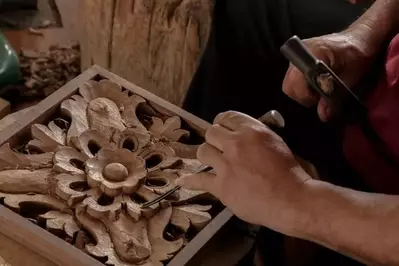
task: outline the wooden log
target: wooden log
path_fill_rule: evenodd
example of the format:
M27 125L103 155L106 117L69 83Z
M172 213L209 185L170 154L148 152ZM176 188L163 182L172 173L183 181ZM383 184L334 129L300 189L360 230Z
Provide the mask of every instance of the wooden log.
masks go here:
M86 0L81 2L82 17L85 21L81 24L83 31L81 35L82 66L83 70L94 64L104 67L138 85L146 88L153 93L170 102L178 105L182 103L187 89L196 69L198 62L206 43L210 28L212 4L212 0Z

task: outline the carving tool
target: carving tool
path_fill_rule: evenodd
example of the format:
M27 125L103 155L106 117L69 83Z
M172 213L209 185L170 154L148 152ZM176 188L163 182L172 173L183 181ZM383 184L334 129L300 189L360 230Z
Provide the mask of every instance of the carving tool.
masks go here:
M360 100L330 68L323 62L310 53L298 36L293 36L285 43L283 45L280 50L285 57L300 71L302 72L310 87L324 99L325 99L335 112L336 117L347 122L356 122L367 115L367 108Z
M385 160L399 166L395 160L391 149L378 135L373 128L368 119L368 111L365 105L345 84L324 62L316 58L305 46L298 36L293 36L282 46L280 50L287 59L302 72L310 87L324 99L332 108L336 119L340 122L346 124L358 124L361 128L364 134L375 144L376 150Z
M283 117L278 111L273 110L268 112L257 120L261 121L264 124L270 127L281 128L285 127L285 121ZM145 203L140 206L142 209L147 208L162 201L164 199L171 195L180 189L181 189L181 186L176 186L153 200ZM213 168L209 166L203 165L194 173L196 174L204 172L208 172L212 170Z

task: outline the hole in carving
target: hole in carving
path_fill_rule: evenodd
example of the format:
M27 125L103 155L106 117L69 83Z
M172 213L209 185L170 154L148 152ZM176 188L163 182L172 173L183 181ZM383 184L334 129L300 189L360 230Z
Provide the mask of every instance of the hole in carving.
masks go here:
M177 227L170 223L165 227L164 233L163 231L163 236L165 240L170 241L175 241L183 237L185 233Z
M72 183L69 185L70 189L71 189L75 191L81 192L89 190L91 188L88 185L88 183L83 181L80 181Z
M145 160L146 162L146 168L150 169L155 167L159 165L163 160L162 156L158 154L153 154L155 155L152 155Z
M29 218L34 219L38 221L38 224L41 225L41 221L37 220L38 217L39 215L47 213L49 211L51 211L51 207L47 206L44 204L37 203L33 202L21 202L19 205L20 209L19 214L20 212L20 215L26 218Z
M135 151L137 149L136 144L136 142L130 137L128 137L123 141L122 148L126 149L130 151Z
M99 152L101 148L94 140L90 140L88 143L88 148L90 152L94 155L95 155Z
M126 91L128 91L128 96L130 96L128 97L133 96L133 92L129 90Z
M67 130L68 129L70 124L69 123L69 122L64 119L60 118L56 118L54 121L55 124L60 128L64 130Z
M162 187L167 185L167 181L163 180L165 179L157 178L147 178L145 182L145 185L151 187Z
M148 129L149 129L152 124L152 116L157 116L157 112L149 105L146 103L141 103L137 106L136 111L136 115L140 122Z
M95 76L90 80L98 81L102 81L100 80L106 79L106 78L102 76L99 74ZM91 59L90 59L92 64L94 64L94 61L92 57Z
M104 194L97 200L97 203L102 206L107 206L112 204L114 200L115 199Z
M72 242L75 247L81 250L84 250L86 245L89 244L96 244L96 240L90 234L84 230L81 230L74 234L74 237L72 241Z
M25 145L26 154L32 155L37 154L41 154L44 152L39 149L34 147L29 147L29 148L26 146Z
M198 232L197 228L196 230L194 226L190 226L186 233L185 232L184 237L187 241L191 241L195 236Z
M85 163L82 161L78 159L74 159L76 158L72 159L69 161L71 165L72 165L78 169L83 170L84 172L85 168Z
M190 136L188 137L182 137L178 142L185 144L194 145L198 145L203 143L204 142L204 138L200 135L198 131L194 129L183 119L181 119L181 129L187 130L190 132Z
M134 194L129 196L133 202L137 203L138 204L142 204L146 202L147 202L144 198L135 193Z

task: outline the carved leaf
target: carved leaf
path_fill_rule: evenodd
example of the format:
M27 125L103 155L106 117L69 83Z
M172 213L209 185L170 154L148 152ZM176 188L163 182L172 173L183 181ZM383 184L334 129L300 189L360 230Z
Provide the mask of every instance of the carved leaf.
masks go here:
M71 212L67 205L55 198L49 195L38 194L34 193L22 194L16 194L0 193L0 198L4 198L4 205L8 207L16 210L20 210L21 204L25 203L29 203L36 204L48 208L52 210L56 210L62 212L69 213Z
M100 221L92 218L87 214L85 212L85 207L77 207L75 213L75 215L80 224L92 235L96 242L95 246L92 244L87 244L85 248L88 253L93 256L101 258L106 257L108 258L106 262L107 265L124 266L131 266L135 264L124 262L119 259L118 255L117 255L110 237L104 224Z
M122 87L117 84L109 80L104 79L99 82L95 81L89 81L87 82L79 88L79 92L88 103L98 98L107 98L112 101L117 105L119 109L123 109L124 103L129 96L122 92Z
M145 202L151 201L157 198L159 196L149 189L144 187L140 187L135 193L139 197ZM154 216L158 211L160 209L161 203L165 202L163 201L164 202L154 204L151 206L147 208L141 210L141 215L148 219Z
M112 101L106 98L96 98L89 103L87 111L89 123L91 129L95 129L102 133L106 138L110 139L113 134L116 130L122 131L126 128L124 125L123 120L120 114L118 106Z
M145 104L146 100L143 98L137 95L133 95L126 100L124 104L124 109L122 113L122 117L124 118L126 126L129 128L133 128L141 132L146 132L147 130L137 117L137 109L140 104Z
M173 207L173 212L172 214L171 223L185 232L189 229L190 225L194 226L198 230L202 229L209 223L212 218L208 211L213 207L209 205L207 206L197 205L187 205L183 206Z
M141 131L136 129L130 128L126 128L123 132L119 131L115 131L114 135L112 137L112 141L120 148L126 149L132 152L136 153L140 153L145 146L150 142L150 134L146 131Z
M74 149L69 147L63 147L55 153L53 160L54 166L53 165L53 170L59 173L85 174L84 173L84 165L86 161L88 158L85 154L81 153Z
M132 219L136 222L140 220L142 216L142 211L140 205L132 200L128 195L122 195L123 199L124 204L125 202L126 210L127 212Z
M52 158L54 153L52 152L40 154L28 155L18 153L10 149L8 142L0 147L0 171L6 170L17 169L31 169L48 168L52 166Z
M81 97L77 95L73 95L70 99L63 101L60 108L62 113L70 117L72 121L67 133L66 142L69 147L76 141L76 138L80 136L80 134L89 129L89 126L87 116L87 102Z
M8 170L0 172L0 191L7 193L27 193L32 192L44 194L48 193L50 190L50 180L53 175L51 168L46 169L42 169L33 171L27 170Z
M117 84L111 81L107 80L101 80L100 82L90 81L81 86L79 90L80 93L88 103L98 98L106 98L113 102L121 113L125 124L128 128L132 128L137 130L142 133L146 132L146 128L142 124L137 117L136 112L137 107L142 103L146 103L145 99L137 95L128 96L127 92L122 92L122 88Z
M52 121L46 126L40 124L36 124L32 125L31 129L31 133L34 140L29 141L28 146L29 149L35 149L44 152L50 152L54 151L57 147L61 145L61 146L65 145L66 134L65 134L64 130L59 127Z
M147 222L144 218L136 222L129 218L123 210L116 220L111 220L105 217L101 219L101 220L106 227L108 232L109 232L117 253L123 260L128 262L135 263L143 262L149 258L151 254L151 248L147 233Z
M74 219L73 215L65 213L62 213L58 211L51 211L39 216L41 219L45 219L46 221L46 229L51 232L57 234L60 232L65 232L67 236L69 241L70 241L74 238L74 234L80 230L79 226L78 226L74 220Z
M163 234L164 231L171 218L172 214L172 207L167 207L169 208L163 209L152 218L150 219L148 224L149 238L152 248L153 254L152 252L151 258L154 260L164 261L169 259L177 252L182 248L183 244L183 239L176 240L171 242L164 239Z
M79 91L80 95L84 98L87 103L88 103L94 99L101 97L101 92L102 92L97 81L91 80L89 80L79 87Z
M91 196L87 198L83 201L83 205L87 205L87 213L94 218L99 219L107 218L112 220L116 220L116 218L119 214L121 210L123 201L122 194L114 198L104 198L100 190L94 190Z
M60 174L55 177L56 182L55 191L54 193L61 199L66 201L69 206L73 206L77 203L81 201L89 195L91 194L90 190L86 182L86 177L83 175Z
M144 187L151 191L152 191L157 194L163 194L167 192L176 186L174 182L175 180L179 178L179 177L176 173L165 171L160 171L156 172L151 172L146 178Z
M178 168L178 172L179 176L186 175L184 174L194 173L204 165L197 159L182 159L183 164L181 164Z
M190 135L189 131L181 129L181 121L180 117L176 116L175 116L168 118L164 123L161 118L155 117L151 118L153 123L149 129L151 133L153 133L156 137L160 138L161 137L165 137L172 141L176 142L178 141L183 137L187 137Z
M96 130L88 130L84 132L78 137L78 146L77 148L79 149L90 158L92 158L97 154L100 149L105 148L113 149L115 147L114 143L110 143L110 140L105 137L102 133Z
M140 157L142 157L146 162L146 166L149 172L164 169L170 167L181 160L177 157L176 157L173 149L167 146L160 142L159 142L146 148L140 153Z

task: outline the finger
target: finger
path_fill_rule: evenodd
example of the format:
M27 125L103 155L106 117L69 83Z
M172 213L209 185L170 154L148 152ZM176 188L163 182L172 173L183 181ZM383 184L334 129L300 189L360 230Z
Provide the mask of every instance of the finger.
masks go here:
M212 194L213 194L214 189L215 185L216 175L208 172L202 172L197 174L187 175L181 177L175 181L176 185L180 185L184 188L191 190L195 190L206 191Z
M221 166L225 165L225 160L221 151L206 143L200 146L197 151L197 157L204 165L208 165L218 170Z
M264 127L266 126L256 119L252 117L242 113L233 111L229 111L220 114L215 118L214 123L214 124L218 124L232 131L237 131L245 127L260 126Z
M282 89L285 94L292 99L306 107L310 107L316 104L319 98L318 94L313 91L309 87L308 83L302 73L294 66L290 65L290 67L284 79Z
M319 117L322 122L326 122L332 117L333 111L331 107L326 101L325 99L321 98L318 105L317 110Z
M226 128L219 125L220 124L215 124L208 129L205 135L205 139L207 143L211 145L217 149L224 152L224 148L232 137L233 132Z

